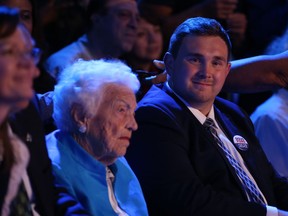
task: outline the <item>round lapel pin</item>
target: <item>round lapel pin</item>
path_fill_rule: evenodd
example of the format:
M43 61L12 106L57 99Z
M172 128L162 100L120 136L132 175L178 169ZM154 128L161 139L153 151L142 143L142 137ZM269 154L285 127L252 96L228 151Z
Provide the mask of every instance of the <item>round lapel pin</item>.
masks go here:
M248 143L243 137L239 135L235 135L233 138L233 141L236 147L241 150L244 151L246 151L248 148Z

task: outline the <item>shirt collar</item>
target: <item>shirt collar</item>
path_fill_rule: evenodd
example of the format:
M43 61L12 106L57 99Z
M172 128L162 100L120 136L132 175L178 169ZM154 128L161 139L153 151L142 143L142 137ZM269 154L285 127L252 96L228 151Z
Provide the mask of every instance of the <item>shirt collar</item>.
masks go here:
M216 122L215 117L214 106L211 107L211 109L208 114L207 117L201 112L197 109L194 108L190 105L180 96L175 92L173 90L169 85L167 81L166 83L166 87L176 95L187 107L198 120L201 124L204 124L205 121L208 116L209 118L213 119L217 126L218 127L217 123Z

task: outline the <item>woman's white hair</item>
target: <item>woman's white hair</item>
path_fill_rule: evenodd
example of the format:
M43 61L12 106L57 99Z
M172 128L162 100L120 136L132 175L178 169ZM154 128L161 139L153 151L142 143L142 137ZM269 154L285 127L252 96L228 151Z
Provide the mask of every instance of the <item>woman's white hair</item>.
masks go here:
M91 115L95 112L95 106L100 97L101 89L104 85L114 83L123 85L131 89L135 93L139 90L140 84L135 74L133 74L130 68L125 64L119 60L107 60L101 59L99 60L91 60L89 61L79 60L64 69L61 73L57 84L54 90L54 110L53 117L58 128L64 131L74 132L77 127L71 115L71 108L74 103L79 104L84 108L83 113L87 113Z

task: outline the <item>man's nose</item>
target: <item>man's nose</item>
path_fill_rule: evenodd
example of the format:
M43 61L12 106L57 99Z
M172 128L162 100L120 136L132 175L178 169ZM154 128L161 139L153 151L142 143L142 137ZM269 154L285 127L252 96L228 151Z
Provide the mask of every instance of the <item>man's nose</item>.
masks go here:
M200 69L198 75L202 78L207 78L211 77L212 71L212 66L207 63L203 63L202 65L201 63Z

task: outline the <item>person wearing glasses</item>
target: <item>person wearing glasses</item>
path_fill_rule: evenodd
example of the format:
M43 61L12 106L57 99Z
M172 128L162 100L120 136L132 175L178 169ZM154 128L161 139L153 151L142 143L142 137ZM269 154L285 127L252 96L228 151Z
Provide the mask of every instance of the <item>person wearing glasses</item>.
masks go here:
M75 203L73 210L84 214L84 210L77 208L77 203L65 195L65 191L60 186L56 189L51 169L51 164L47 153L44 134L42 130L41 120L38 114L36 104L30 102L35 99L35 94L33 88L33 80L39 75L39 71L36 66L40 57L40 49L34 47L34 42L29 32L19 19L19 13L17 9L0 6L0 183L0 216L13 215L45 215L49 216L58 215L64 215L64 211L68 210L67 202L70 202L69 207ZM64 198L66 202L62 201Z
M54 89L55 81L42 67L42 62L48 54L47 55L48 50L47 43L43 31L42 26L40 26L41 17L39 13L39 2L36 0L0 0L0 6L5 6L19 9L19 17L20 21L26 28L33 38L37 47L41 47L42 51L41 59L39 59L39 63L37 65L40 72L39 76L35 79L33 84L35 92L40 93L45 93Z
M27 193L27 200L32 200L31 183L28 177L26 168L28 164L30 156L28 149L23 143L11 130L8 120L9 115L26 107L34 94L33 87L33 79L39 75L39 71L34 62L38 60L39 54L38 49L33 48L34 45L29 33L25 27L19 23L19 18L18 11L2 7L0 9L0 95L0 160L1 186L0 207L2 216L9 215L19 215L18 209L17 194L24 183ZM24 206L31 212L31 205L29 204Z

